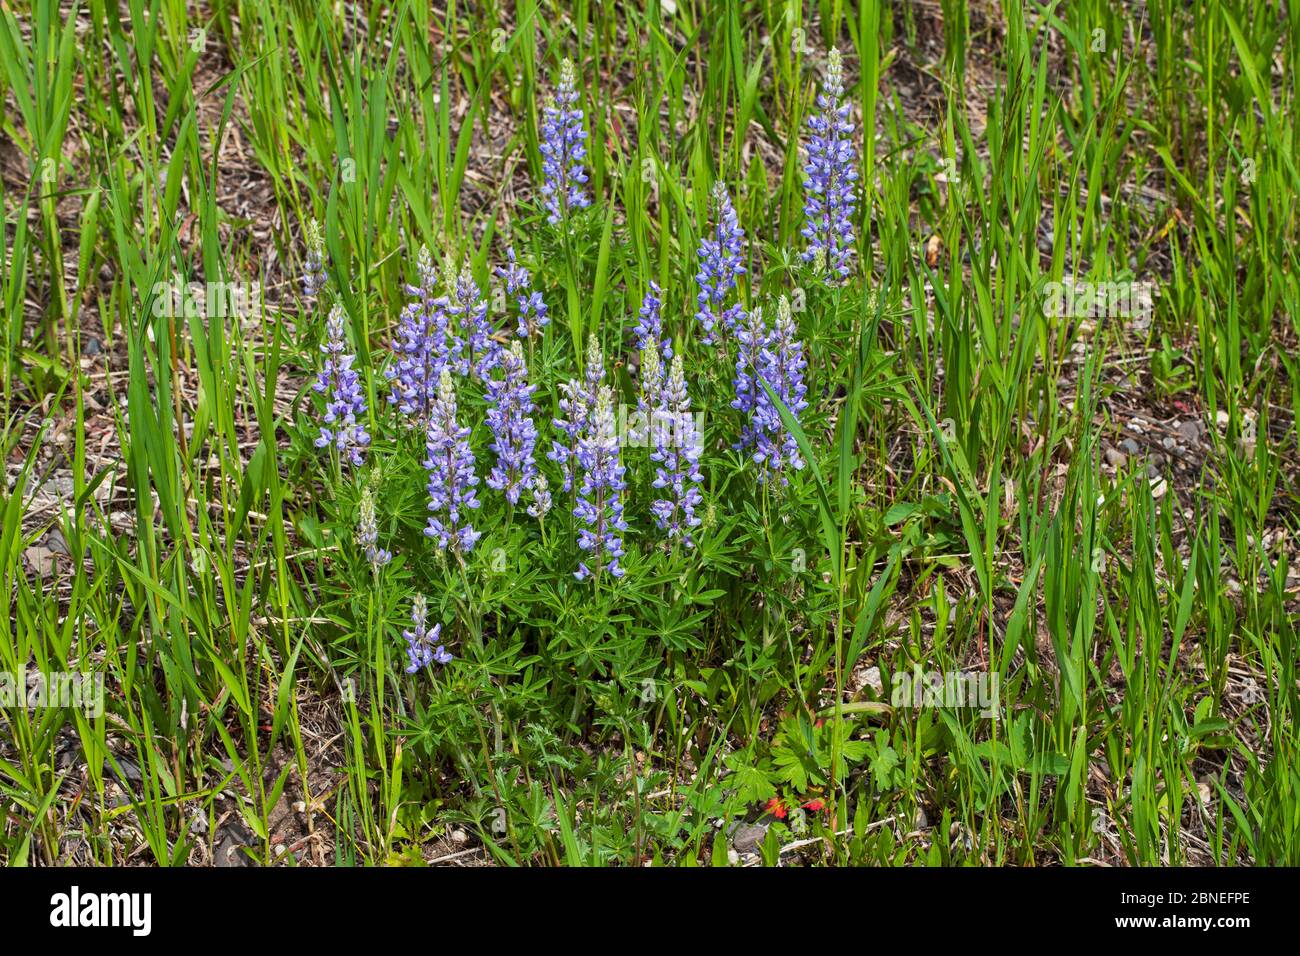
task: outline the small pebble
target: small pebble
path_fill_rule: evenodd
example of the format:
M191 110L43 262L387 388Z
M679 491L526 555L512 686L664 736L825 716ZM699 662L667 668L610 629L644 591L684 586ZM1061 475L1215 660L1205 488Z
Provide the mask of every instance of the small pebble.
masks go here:
M732 844L737 852L754 852L766 836L767 826L762 824L754 824L740 823L732 833Z
M864 685L871 688L878 695L883 692L883 682L879 666L872 666L864 673Z

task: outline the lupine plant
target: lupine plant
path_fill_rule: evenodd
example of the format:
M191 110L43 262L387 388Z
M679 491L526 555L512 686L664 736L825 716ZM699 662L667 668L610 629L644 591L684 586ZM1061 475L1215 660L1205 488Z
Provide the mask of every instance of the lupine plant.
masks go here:
M579 95L576 85L576 73L572 62L566 58L562 63L559 82L552 101L544 107L541 125L541 151L544 179L541 191L550 224L557 224L568 218L572 211L583 209L591 204L584 187L588 179L583 165L586 157L586 133L583 126L583 112L578 106Z
M810 135L807 145L806 188L803 234L809 242L804 257L806 261L819 263L830 279L842 281L850 276L854 252L854 211L858 176L853 124L849 104L844 96L843 65L839 50L831 49L825 81L816 101L817 109L808 119Z
M671 338L664 335L663 327L661 290L657 281L650 280L639 311L639 321L634 330L637 352L643 352L650 347L656 350L664 362L670 361L673 355Z
M486 481L488 487L503 492L511 506L517 504L524 489L532 486L538 475L534 454L537 432L532 419L534 404L532 397L536 387L527 383L527 369L520 342L514 341L508 350L504 350L499 364L504 377L487 382L486 390L489 407L486 418L493 437L491 448L496 456L496 462Z
M530 381L525 345L532 356L551 317L542 292L512 244L505 247L504 263L492 270L502 286L494 309L464 259L458 270L449 254L440 270L426 246L417 258L383 368L389 404L398 414L391 440L399 451L411 448L410 434L422 439L427 523L422 533L434 542L437 560L431 567L421 562L418 550L403 556L420 566L455 575L444 588L442 621L429 625L430 608L421 589L412 597L411 627L403 631L410 675L453 661L444 644L444 626L466 634L473 655L487 653L483 632L488 621L472 590L476 545L485 538L517 541L530 533L496 517L504 505L512 512L528 494L527 514L537 519L537 543L550 543L545 562L569 562L570 576L597 600L614 601L628 575L628 537L644 539L634 559L639 570L653 554L687 572L701 534L717 520L706 490L706 431L692 409L687 372L715 382L732 366L736 417L722 417L730 436L718 436L744 455L743 479L758 488L803 466L799 443L778 412L778 406L797 423L808 409L802 346L788 299L780 295L775 325L767 326L761 305L745 306L739 281L745 273L746 239L727 186L720 180L711 189L708 226L696 252L698 349L675 349L665 324L662 288L656 279L647 279L632 335L637 369L636 415L627 423L617 378L611 376L599 334L590 332L580 364L555 381ZM568 260L561 281L573 281L572 245L565 224L571 212L586 207L585 138L572 65L565 60L554 100L543 112L541 139L544 203ZM321 380L352 404L327 406L325 429L342 415L364 412L337 305L329 322ZM374 492L368 483L360 494L357 542L376 579L394 555L381 544ZM537 459L539 394L557 411L549 422L549 453ZM546 536L552 505L550 470L569 500ZM490 463L481 487L474 447L483 440ZM503 547L492 547L491 565L510 562ZM555 369L554 353L544 354L542 368ZM508 348L496 335L514 326ZM538 262L535 271L555 274Z
M390 383L389 402L419 422L427 421L436 397L442 370L448 367L451 360L451 345L448 339L450 300L438 291L438 274L428 249L424 247L420 251L417 263L418 284L409 285L406 290L410 300L403 309L393 344L394 360L384 372Z
M307 222L305 229L305 242L307 247L302 278L302 287L304 298L316 298L324 288L329 279L324 262L324 238L318 220L312 219Z
M327 336L320 349L325 357L313 390L327 398L316 444L320 448L330 447L336 450L341 460L357 465L362 464L370 436L362 419L366 413L366 405L358 373L353 367L355 356L348 347L345 313L341 305L335 304L327 321Z
M507 248L507 264L497 271L504 284L506 294L516 296L517 308L517 334L520 338L535 339L549 322L547 307L540 291L532 289L530 273L517 261L514 246Z
M653 486L661 494L650 506L658 527L665 532L669 541L680 540L688 549L694 545L691 533L703 520L695 511L703 499L699 486L703 479L699 464L702 451L703 436L693 417L685 380L683 358L679 355L672 358L667 380L661 390L650 428L653 450L650 457L657 464ZM646 353L654 356L653 349Z
M626 469L620 462L619 441L615 426L612 390L601 385L584 433L578 444L577 459L582 478L574 513L584 525L578 533L578 546L589 555L578 567L575 575L579 580L606 572L616 578L625 574L619 563L623 554L622 533L629 529L623 514L622 494L626 486L624 479Z
M552 440L552 448L546 457L560 465L563 481L563 489L567 492L573 489L579 447L590 428L590 423L605 375L603 354L598 339L593 334L588 341L583 379L572 379L560 385L561 396L558 403L563 416L553 419L552 425L560 436Z
M451 664L446 635L462 635L473 661L492 654L487 637L510 630L507 608L531 606L526 598L489 602L473 582L526 561L569 576L568 586L550 585L547 615L595 601L602 615L615 614L626 592L646 601L681 602L678 595L648 596L648 573L686 584L704 571L699 553L716 549L720 517L713 487L724 473L728 487L753 489L747 513L768 515L769 487L788 488L810 446L799 424L811 409L799 328L784 289L773 289L776 319L740 285L751 253L727 184L718 179L710 190L707 225L695 251L694 317L681 326L687 333L675 348L658 279L645 278L628 354L605 352L599 330L589 330L582 355L565 355L543 332L552 320L545 298L547 276L573 295L580 245L568 228L571 214L588 206L584 123L572 64L565 60L554 100L544 109L539 133L546 219L558 263L526 262L508 241L500 264L487 270L500 283L494 296L484 295L465 256L443 255L441 269L426 246L418 254L382 367L388 406L397 413L383 434L400 463L361 488L356 541L378 587L404 578L405 571L381 577L397 546L418 580L405 639L408 675ZM432 564L410 537L381 543L377 494L400 505L404 493L383 489L402 480L401 456L414 453L423 445L425 539L433 540ZM809 177L809 195L827 196L828 183L850 182L838 143L851 131L839 102L841 64L834 58L820 108L838 117L810 147L810 163L831 173ZM328 406L326 416L364 413L358 386L351 368L337 306L329 323L322 380L354 404ZM548 651L572 659L577 679L571 706L579 713L589 684L604 667L588 650L576 657L558 644ZM692 378L706 402L729 407L709 431L691 403ZM624 368L634 371L636 413L628 419ZM727 447L740 451L740 472L723 471ZM534 526L511 520L524 498ZM852 207L835 198L830 205L837 217L851 217ZM565 493L563 506L554 509L552 481ZM769 525L762 535L769 550L780 529ZM425 593L439 594L435 623ZM731 378L731 394L722 397L718 385ZM837 218L831 243L845 235ZM550 446L544 457L536 455L539 440Z
M755 461L761 464L770 472L780 472L787 466L799 469L804 466L796 438L781 420L772 399L772 393L797 419L808 407L807 390L803 380L806 363L803 353L803 346L798 337L789 300L783 296L778 301L776 322L761 346L758 362L758 371L766 385L758 403L760 424Z
M764 366L763 354L768 338L768 330L761 308L755 307L747 312L743 326L735 334L737 346L733 384L735 393L730 406L739 411L744 420L740 433L732 445L740 451L756 444L760 435L769 423L768 400L762 387L761 377Z
M658 348L651 343L642 348L639 366L639 378L640 386L637 398L636 414L628 426L628 440L635 445L642 445L648 441L653 417L660 408L660 402L663 391L665 372Z
M357 543L363 548L367 562L371 567L373 573L378 574L379 570L391 561L392 555L390 551L379 546L379 531L373 494L368 487L363 490L359 503L359 513L357 537Z
M425 534L436 541L440 549L452 548L459 556L472 550L480 535L470 522L470 512L481 506L474 490L479 480L474 471L475 459L468 440L471 430L459 423L456 392L451 371L445 368L440 373L438 393L434 401L427 428L425 468L428 474L429 516Z
M458 324L460 331L459 340L465 342L465 352L460 361L461 374L472 374L481 381L499 361L501 347L494 337L488 311L488 306L466 262L454 280L454 292L449 313Z
M413 601L411 617L413 627L404 631L403 635L407 643L408 665L405 671L409 674L414 674L436 662L444 665L451 662L452 656L439 641L442 624L436 624L430 629L427 624L428 614L427 601L423 594L417 594Z
M744 309L739 301L726 304L737 288L737 280L746 271L743 263L744 235L725 183L717 182L712 191L712 220L708 231L699 244L696 280L698 286L696 318L701 325L703 344L713 344L716 339L715 330L720 326L727 332L734 332L744 319Z

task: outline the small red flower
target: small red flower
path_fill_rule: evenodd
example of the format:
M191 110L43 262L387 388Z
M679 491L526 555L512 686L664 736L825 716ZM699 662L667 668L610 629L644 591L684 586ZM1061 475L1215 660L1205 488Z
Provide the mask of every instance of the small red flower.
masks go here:
M824 801L820 799L814 799L807 802L802 805L804 809L815 812L820 811L826 808L826 805Z
M772 797L766 805L766 810L771 814L778 819L784 819L787 815L786 809L778 798Z

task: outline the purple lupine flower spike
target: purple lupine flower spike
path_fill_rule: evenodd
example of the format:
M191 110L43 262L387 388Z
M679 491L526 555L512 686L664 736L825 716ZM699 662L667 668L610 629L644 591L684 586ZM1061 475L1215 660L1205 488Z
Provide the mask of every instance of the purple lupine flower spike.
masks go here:
M547 454L547 459L558 463L561 469L563 490L567 492L572 489L576 462L575 456L578 442L585 429L586 421L586 409L581 381L574 379L559 385L560 397L558 401L562 417L552 418L552 426L563 436L563 440L552 439L551 449Z
M699 486L702 479L699 464L703 446L703 438L692 414L684 376L682 357L678 354L673 360L651 428L653 449L650 458L658 464L653 486L665 496L652 502L651 509L659 528L666 531L669 541L679 537L687 548L695 547L690 530L702 524L695 508L703 501Z
M538 471L533 477L531 484L532 501L528 508L528 514L535 518L541 519L549 512L552 506L552 500L549 490L549 486L545 475Z
M769 331L759 315L752 315L737 337L740 345L736 366L735 390L737 396L731 405L748 415L739 440L733 447L750 450L750 459L761 466L759 481L781 473L787 465L799 470L804 464L794 436L788 431L762 382L766 383L796 419L808 406L803 376L806 364L788 300L782 297L778 304L776 326ZM783 483L789 480L780 475Z
M583 472L582 482L573 512L585 525L578 533L578 546L589 553L594 568L582 561L574 575L580 580L606 571L617 579L625 573L619 563L623 550L621 533L628 528L623 516L622 490L627 486L624 477L626 469L620 464L618 439L614 418L612 389L601 385L591 419L588 434L580 440L577 457Z
M324 265L324 244L322 232L317 220L311 218L304 229L307 247L307 252L302 280L303 295L310 298L317 296L328 282L328 275Z
M540 292L531 288L531 277L526 269L517 263L513 247L509 247L507 251L508 265L497 270L503 280L507 294L515 296L519 310L517 334L519 338L533 338L539 334L541 328L549 324L548 311Z
M553 225L567 219L570 211L591 205L582 187L588 180L583 165L586 155L586 133L583 128L584 113L577 106L579 95L576 88L576 75L572 62L567 59L562 62L559 84L553 99L544 109L540 132L540 141L544 179L541 192L549 212L548 221Z
M481 293L466 261L455 279L450 314L459 320L459 329L467 345L466 353L460 358L457 368L463 376L471 373L482 381L499 360L501 345L493 338L491 323L488 317L488 304Z
M828 281L842 282L850 275L855 252L853 218L855 203L855 185L858 178L853 138L855 127L852 121L850 105L844 96L842 59L837 49L831 49L826 79L816 102L818 110L807 120L811 135L807 145L807 162L805 168L805 223L801 231L810 243L802 258L825 268Z
M470 356L466 354L467 344L464 337L464 323L462 319L465 310L457 294L459 274L454 262L449 257L444 260L442 275L442 283L446 294L445 353L446 359L445 366L456 374L466 376L470 373ZM440 386L436 383L435 388Z
M438 273L428 249L422 247L417 260L418 285L407 285L407 293L412 299L403 309L393 344L395 363L384 372L391 384L389 399L402 413L413 416L422 423L427 421L437 394L441 370L446 367L450 359L447 337L449 299L438 292Z
M664 383L664 369L656 346L648 342L642 351L639 366L640 387L636 414L628 429L628 442L635 447L645 447L649 442L653 418L659 409Z
M362 493L360 501L357 542L364 548L367 560L374 574L378 574L379 570L391 561L392 556L391 552L378 546L378 531L376 511L373 496L369 488L365 488Z
M741 451L753 444L765 421L760 412L767 399L759 381L762 362L762 351L767 339L767 329L760 306L755 306L747 315L744 323L736 332L738 351L735 366L734 388L736 397L730 405L746 416L739 439L732 447Z
M412 615L413 628L404 631L403 635L407 643L407 651L409 662L406 673L413 674L435 662L444 665L453 660L452 656L438 640L442 624L435 624L431 630L427 628L427 602L423 594L417 594L413 600Z
M661 289L653 279L648 282L648 288L639 311L639 323L633 330L636 337L636 348L638 352L643 351L653 343L666 363L672 359L672 339L664 337L662 323L662 308Z
M360 466L371 437L359 419L366 414L366 405L358 374L352 367L356 357L348 351L345 317L342 307L336 304L331 311L327 321L327 338L320 348L325 356L314 390L328 397L319 436L315 441L315 447L322 448L332 446L338 449L341 459Z
M715 328L719 323L729 332L733 332L744 319L744 308L738 301L729 307L725 305L728 296L736 287L738 277L746 272L742 263L744 235L725 185L720 181L715 184L712 195L713 221L711 229L701 241L697 254L700 260L700 269L696 276L698 286L696 318L704 328L703 344L714 344Z
M797 339L797 330L789 302L783 295L778 302L777 318L761 356L763 377L796 420L809 406L803 372L806 366L802 343ZM769 434L774 437L768 463L771 470L780 471L786 464L797 470L803 468L804 462L793 434L786 429L776 409L768 399L771 416Z
M504 350L499 364L505 376L499 380L488 380L486 387L488 404L487 421L493 435L491 447L496 456L496 463L486 480L487 486L503 492L512 506L517 504L524 488L530 486L537 471L534 456L537 432L531 417L534 407L532 396L536 387L527 383L527 369L521 344L514 340L508 350Z
M563 476L563 491L572 491L576 474L577 455L580 441L586 434L604 376L603 357L598 338L593 333L589 336L583 381L573 380L560 385L561 396L559 404L564 417L552 419L552 424L564 437L564 441L553 440L547 458L560 464Z
M426 535L437 540L440 550L450 546L459 554L470 552L481 535L470 525L468 512L481 506L474 490L479 481L474 472L474 457L469 444L470 429L459 425L457 418L457 401L450 370L445 368L441 372L439 389L427 430L425 469L428 473L429 510L432 514L425 530Z

